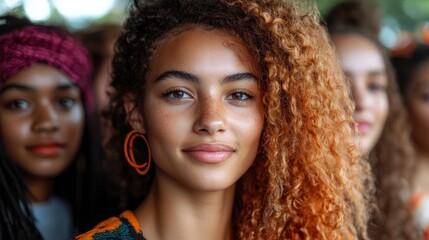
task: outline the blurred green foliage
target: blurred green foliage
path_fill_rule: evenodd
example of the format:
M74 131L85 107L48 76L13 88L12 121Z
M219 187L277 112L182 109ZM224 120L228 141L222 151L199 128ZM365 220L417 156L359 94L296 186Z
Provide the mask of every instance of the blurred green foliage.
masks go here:
M395 28L415 32L418 27L425 21L429 24L429 0L359 0L362 1L368 1L379 6L383 19L383 23ZM116 7L109 13L103 17L98 19L92 20L91 24L96 24L108 22L121 23L125 17L125 10L130 0L116 0ZM346 0L309 0L311 1L315 1L323 15L327 13L331 7L340 2ZM47 22L59 24L65 24L64 20L60 14L53 8L53 13ZM24 15L22 6L18 6L10 12L11 12L20 16ZM0 0L0 6L7 0ZM72 0L62 0L65 1L74 1Z
M384 23L391 24L393 23L398 25L401 29L413 32L424 22L429 22L429 0L367 0L376 3L379 7L384 19ZM345 0L315 0L322 14L323 15L327 13L331 7L340 2Z

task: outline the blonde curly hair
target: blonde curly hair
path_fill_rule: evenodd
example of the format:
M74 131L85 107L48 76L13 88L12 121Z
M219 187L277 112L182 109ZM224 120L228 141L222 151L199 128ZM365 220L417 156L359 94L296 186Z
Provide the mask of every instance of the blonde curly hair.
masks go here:
M368 211L373 190L370 169L367 162L358 158L353 144L354 124L352 117L353 109L346 82L324 29L319 24L319 14L313 5L275 0L174 0L146 1L142 5L136 0L125 25L125 30L117 42L116 53L113 63L113 86L115 90L111 103L110 115L115 132L110 141L111 149L119 149L130 127L127 122L122 98L128 93L143 97L144 76L148 69L152 55L160 41L169 37L180 29L184 31L196 25L226 31L242 39L261 72L261 85L265 115L265 124L261 139L260 150L252 166L238 182L233 222L236 239L343 239L352 238L367 239L367 229ZM155 168L144 178L137 176L122 158L114 164L122 166L119 178L126 193L135 193L123 202L130 204L132 198L141 201L146 195L155 173ZM137 110L142 103L138 99Z

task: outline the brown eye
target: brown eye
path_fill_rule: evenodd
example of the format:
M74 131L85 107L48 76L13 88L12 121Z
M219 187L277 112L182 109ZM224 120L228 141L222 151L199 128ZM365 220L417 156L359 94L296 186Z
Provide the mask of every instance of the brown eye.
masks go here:
M227 99L237 101L245 101L249 100L253 98L253 96L249 94L244 92L238 91L239 92L235 92L231 94L227 97Z
M71 98L60 98L58 101L58 103L61 107L66 108L72 108L75 104L76 103L75 99Z
M371 91L384 91L386 90L386 86L382 84L378 83L371 83L368 85L368 89Z
M174 100L190 99L192 97L189 94L184 91L180 90L171 90L173 91L169 91L165 93L164 92L164 96L169 99Z
M6 108L13 109L25 109L29 108L30 105L29 102L25 101L26 100L18 99L20 100L16 100L9 102L6 106L8 107Z

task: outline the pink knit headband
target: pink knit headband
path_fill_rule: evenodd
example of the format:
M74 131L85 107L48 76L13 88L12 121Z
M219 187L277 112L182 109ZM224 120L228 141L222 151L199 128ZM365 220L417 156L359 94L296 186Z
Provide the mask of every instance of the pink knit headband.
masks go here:
M87 51L80 42L67 33L48 27L31 25L16 30L0 36L0 89L7 80L23 69L30 66L35 63L45 63L57 68L67 75L70 79L82 92L84 103L86 110L92 110L92 96L91 92L90 79L92 75L92 63L89 55Z

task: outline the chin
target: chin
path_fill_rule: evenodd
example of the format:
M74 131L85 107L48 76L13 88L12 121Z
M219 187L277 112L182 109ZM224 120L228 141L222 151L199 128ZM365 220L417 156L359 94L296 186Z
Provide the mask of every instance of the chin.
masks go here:
M207 179L201 179L197 181L192 182L192 188L198 191L207 192L223 191L235 186L236 181L227 181L227 179L211 179L205 178Z
M47 168L39 169L33 172L34 173L33 175L40 178L54 178L60 175L65 172L66 169L62 167L57 167L53 168Z
M356 145L358 150L361 154L366 156L367 155L371 152L374 146L375 145L368 142L370 141L366 141L362 139L358 139L360 140L356 141Z

